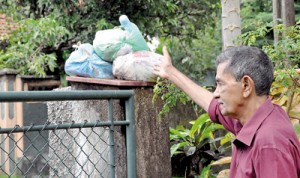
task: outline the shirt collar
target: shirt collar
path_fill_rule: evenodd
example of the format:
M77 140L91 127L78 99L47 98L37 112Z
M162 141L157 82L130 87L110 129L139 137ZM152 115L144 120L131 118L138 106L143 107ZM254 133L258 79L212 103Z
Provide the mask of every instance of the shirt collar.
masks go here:
M242 128L238 134L237 133L236 139L246 145L249 146L251 145L253 139L256 132L262 123L272 111L274 108L274 106L269 98L268 98L264 104L258 108L254 114Z

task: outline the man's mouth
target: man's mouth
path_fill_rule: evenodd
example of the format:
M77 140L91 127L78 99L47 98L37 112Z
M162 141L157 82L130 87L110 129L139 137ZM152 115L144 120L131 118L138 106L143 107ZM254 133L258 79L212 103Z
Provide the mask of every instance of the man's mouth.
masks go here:
M222 109L224 107L224 103L222 102L218 102L219 104L220 109Z

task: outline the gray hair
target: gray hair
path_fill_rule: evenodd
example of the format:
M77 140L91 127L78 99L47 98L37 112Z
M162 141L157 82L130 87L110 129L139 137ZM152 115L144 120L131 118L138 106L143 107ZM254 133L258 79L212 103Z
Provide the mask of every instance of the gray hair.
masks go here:
M255 47L245 46L236 47L230 48L224 51L217 57L216 62L216 66L224 62L228 62L227 68L226 66L225 71L231 73L236 80L237 81L241 80L242 77L246 75L250 76L254 82L255 86L256 93L258 96L267 95L269 94L272 83L274 78L273 71L273 63L264 52L260 49Z

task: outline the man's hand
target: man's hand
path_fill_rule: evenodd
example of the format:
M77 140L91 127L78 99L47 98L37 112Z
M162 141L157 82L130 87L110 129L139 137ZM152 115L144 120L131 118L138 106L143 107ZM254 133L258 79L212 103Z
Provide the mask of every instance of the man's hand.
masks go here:
M158 76L169 80L191 97L192 100L205 110L208 111L208 109L209 105L213 98L213 94L209 91L202 87L198 85L178 70L172 65L172 62L166 47L164 45L163 50L163 56L159 61L158 63L154 65L153 73Z
M158 77L169 79L170 76L169 75L170 70L173 70L171 69L175 67L173 67L171 59L166 47L165 45L163 48L163 57L159 59L159 62L154 65L154 69L153 72L154 74L160 76Z

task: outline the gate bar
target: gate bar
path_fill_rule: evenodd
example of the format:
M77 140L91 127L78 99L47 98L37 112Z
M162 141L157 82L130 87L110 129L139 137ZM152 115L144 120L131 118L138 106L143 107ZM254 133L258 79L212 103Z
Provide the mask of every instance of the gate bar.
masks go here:
M29 101L53 101L74 100L81 100L102 99L127 99L135 93L131 90L87 90L65 91L58 91L52 90L54 91L28 91L16 92L14 91L0 92L0 102L11 102L16 101L14 102Z

